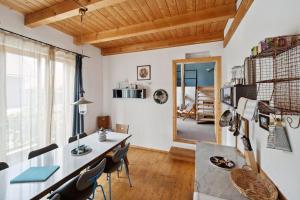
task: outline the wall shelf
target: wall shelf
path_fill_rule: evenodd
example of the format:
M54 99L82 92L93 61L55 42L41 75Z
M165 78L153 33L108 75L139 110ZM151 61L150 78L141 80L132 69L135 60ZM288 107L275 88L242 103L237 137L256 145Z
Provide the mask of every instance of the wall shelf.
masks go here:
M293 78L285 78L273 79L258 81L255 83L271 83L282 82L286 82L300 80L300 77L297 77Z
M127 88L123 89L113 89L113 98L136 98L145 99L146 97L146 89L130 89Z
M296 43L291 46L285 47L272 47L262 51L262 52L255 56L251 56L252 59L259 58L275 57L278 56L283 53L288 51L293 48L297 47L300 44Z
M297 44L290 47L284 48L275 48L269 49L259 54L259 55L250 57L248 67L251 73L249 73L255 76L250 78L256 80L257 88L258 88L257 95L257 100L265 102L268 106L263 107L259 107L260 112L268 113L270 109L277 112L273 114L292 115L300 115L300 104L299 102L300 96L300 45L298 42ZM270 107L266 110L265 107Z

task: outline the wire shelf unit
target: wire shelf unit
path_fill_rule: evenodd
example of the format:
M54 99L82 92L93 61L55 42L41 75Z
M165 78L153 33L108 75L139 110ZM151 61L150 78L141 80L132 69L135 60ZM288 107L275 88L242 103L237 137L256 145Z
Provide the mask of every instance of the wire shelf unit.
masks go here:
M273 108L274 114L289 115L300 115L300 44L298 43L291 47L285 48L272 48L265 51L256 56L253 56L247 59L247 67L250 72L251 76L256 76L250 78L255 80L257 85L257 100L260 101L265 102L265 106L267 104L269 108ZM260 111L266 113L263 107L259 107Z

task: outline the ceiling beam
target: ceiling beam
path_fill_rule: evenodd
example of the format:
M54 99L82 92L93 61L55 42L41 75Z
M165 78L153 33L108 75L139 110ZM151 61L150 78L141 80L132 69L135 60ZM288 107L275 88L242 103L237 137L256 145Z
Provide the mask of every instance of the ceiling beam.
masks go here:
M52 23L69 18L75 16L79 15L79 11L78 9L83 6L87 8L89 10L87 11L92 11L117 4L118 4L123 2L127 0L65 0L50 7L31 13L25 15L25 25L31 27L35 27Z
M187 45L212 42L218 41L222 41L224 38L222 30L221 32L210 33L194 36L185 37L172 39L165 40L152 42L140 43L129 45L118 47L102 48L101 50L101 54L105 56L125 53L141 51L150 50L156 49L173 47Z
M244 17L251 6L254 0L243 0L240 5L232 23L230 27L225 36L224 41L224 46L225 48L234 34L240 23Z
M150 22L146 22L138 24L105 31L88 34L77 37L73 40L77 44L87 43L93 44L132 37L164 31L176 29L180 28L189 27L195 25L205 24L214 22L227 20L235 15L236 11L235 4L206 9L201 11L180 15L158 19Z

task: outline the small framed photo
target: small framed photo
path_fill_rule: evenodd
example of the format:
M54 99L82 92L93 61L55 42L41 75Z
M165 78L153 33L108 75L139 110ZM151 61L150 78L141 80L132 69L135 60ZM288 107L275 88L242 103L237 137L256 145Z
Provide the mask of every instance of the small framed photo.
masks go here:
M137 80L151 80L151 66L149 65L144 65L140 66L137 66Z
M269 131L269 129L270 117L266 115L259 114L259 123L260 127L268 131Z

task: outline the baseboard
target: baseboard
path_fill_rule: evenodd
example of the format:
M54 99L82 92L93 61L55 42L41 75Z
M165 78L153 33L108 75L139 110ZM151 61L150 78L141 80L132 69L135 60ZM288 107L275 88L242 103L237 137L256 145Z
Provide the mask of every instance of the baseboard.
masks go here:
M156 149L152 148L145 147L134 145L130 145L130 148L138 149L143 150L155 152L164 153L168 154L170 152L163 150Z
M171 158L175 160L180 160L182 161L193 162L194 164L195 160L195 150L188 149L176 147L172 146L169 152Z
M287 200L287 199L283 194L278 188L272 180L262 169L258 164L258 169L261 175L270 181L274 184L278 191L278 200Z

